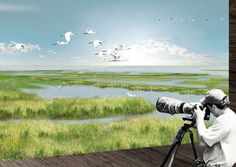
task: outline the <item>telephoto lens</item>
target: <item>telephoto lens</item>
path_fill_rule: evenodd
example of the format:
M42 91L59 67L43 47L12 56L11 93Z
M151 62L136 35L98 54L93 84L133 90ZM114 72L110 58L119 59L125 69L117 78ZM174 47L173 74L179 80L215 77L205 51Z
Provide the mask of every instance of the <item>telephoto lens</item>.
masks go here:
M182 114L180 113L187 114L192 114L193 112L193 110L194 104L182 102L182 101L174 99L175 98L161 97L157 100L156 104L156 108L159 112L171 114L171 115L176 114Z

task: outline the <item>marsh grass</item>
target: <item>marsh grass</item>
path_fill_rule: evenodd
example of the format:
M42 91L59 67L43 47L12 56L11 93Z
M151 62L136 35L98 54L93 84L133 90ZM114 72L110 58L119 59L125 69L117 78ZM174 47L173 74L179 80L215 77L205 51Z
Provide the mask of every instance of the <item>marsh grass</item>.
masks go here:
M29 158L55 156L69 154L73 154L97 152L122 149L138 148L143 147L168 145L171 144L176 132L181 126L184 123L179 119L173 119L163 120L155 118L147 117L145 118L140 118L132 119L120 122L116 122L103 124L99 123L79 124L54 124L47 121L43 122L19 123L1 123L0 128L0 140L1 144L0 151L0 159L3 160L24 159ZM183 142L190 142L187 135Z
M65 99L67 98L59 99L50 99L48 100L36 98L31 100L22 100L4 101L0 102L0 119L80 119L93 118L110 117L112 116L123 115L142 114L150 112L154 110L155 106L142 98L81 98L77 98Z
M58 70L60 71L29 71L30 75L25 75L24 72L15 72L18 75L14 75L14 72L4 72L0 72L0 90L18 90L22 88L26 88L35 89L41 88L41 85L52 85L57 86L64 82L65 82L67 86L72 85L91 85L104 88L107 87L121 88L125 88L131 90L157 91L178 92L184 94L204 94L209 88L218 87L222 88L224 91L228 92L227 86L222 86L222 80L218 77L214 77L203 82L199 82L198 78L202 76L204 77L208 77L208 74L200 74L178 73L148 73L132 74L124 72L82 72L64 71ZM193 85L191 84L207 85L207 88L192 88L181 86L167 86L138 84L122 83L118 83L111 81L113 80L141 81L164 81L183 80L183 84ZM33 75L36 74L40 74L40 72L43 74L49 74L47 75ZM98 81L104 80L108 81L107 83ZM97 81L91 81L91 79L96 79Z
M151 73L136 74L122 73L90 72L81 73L70 71L45 71L31 71L32 75L25 75L24 72L0 72L0 119L35 119L35 121L25 122L6 122L2 121L0 125L0 160L9 160L62 155L105 151L123 149L168 145L171 144L177 130L182 126L183 122L178 119L173 119L163 120L152 117L132 119L120 122L104 123L72 124L58 124L48 121L37 121L37 119L80 119L106 117L118 115L122 115L143 114L154 110L155 106L140 98L112 98L106 99L94 98L80 99L76 98L72 99L43 99L32 94L23 93L21 88L38 89L45 85L50 85L57 86L65 82L67 86L74 85L90 85L104 88L105 87L124 88L132 90L158 91L175 92L186 94L205 94L208 89L220 86L227 93L228 87L222 84L227 83L227 79L215 78L211 78L204 81L200 81L195 78L202 76L208 76L207 74ZM191 88L172 86L161 86L140 84L136 85L128 83L114 83L110 80L119 80L138 81L142 80L149 81L171 81L182 79L184 84L193 84L206 85L206 88ZM89 81L92 79L97 79L111 81L108 83ZM183 142L189 142L189 138L187 135ZM194 133L196 139L196 133Z

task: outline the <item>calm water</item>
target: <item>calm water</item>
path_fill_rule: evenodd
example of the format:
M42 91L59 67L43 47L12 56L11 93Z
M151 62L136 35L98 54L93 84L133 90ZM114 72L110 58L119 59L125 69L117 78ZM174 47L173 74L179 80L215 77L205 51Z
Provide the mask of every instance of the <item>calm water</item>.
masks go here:
M95 79L91 79L88 81L103 82L107 83L112 82L121 83L138 84L152 85L169 86L181 86L189 88L206 88L206 86L204 85L190 85L178 83L184 81L185 80L178 80L162 81L136 81L120 80L105 80Z
M59 89L55 86L46 86L41 89L22 89L24 92L36 94L41 97L46 98L73 98L77 97L80 98L99 97L103 98L116 97L129 97L127 92L131 93L137 97L142 97L154 104L155 104L157 99L162 96L175 98L187 102L196 102L204 96L198 95L184 95L174 92L165 92L143 91L138 90L132 91L121 88L100 88L93 86L63 86ZM228 69L225 67L81 67L77 69L68 69L74 71L81 72L85 72L89 71L94 72L94 71L99 72L127 72L132 73L155 72L178 73L201 73L220 76L223 77L228 77L228 71L207 71L210 70L223 70ZM165 118L171 115L161 113L156 111L146 114L142 115L126 116L118 116L107 118L90 119L78 120L54 120L51 122L58 123L79 123L100 122L104 123L123 120L133 118L151 116L151 117L155 116ZM205 85L185 85L177 83L181 80L177 80L173 81L157 81L159 82L151 81L136 81L131 83L138 84L161 85L196 87L203 88ZM25 120L9 120L14 122L27 121ZM208 78L204 77L199 77L198 80L204 80ZM114 82L128 82L123 80L116 81ZM22 72L27 75L27 71ZM37 75L40 75L40 72L37 72ZM33 70L31 69L24 69L26 70ZM17 75L21 75L18 72Z
M191 94L185 95L174 92L164 92L146 91L142 91L138 90L132 91L126 89L120 88L100 88L93 86L67 86L61 87L59 90L57 87L53 86L47 86L42 89L21 89L25 92L35 94L43 98L82 98L96 97L103 98L127 97L131 98L133 98L128 96L128 92L136 97L142 97L154 104L155 104L158 98L163 96L175 98L181 100L185 102L198 102L204 96L198 95L193 95ZM142 115L126 116L118 116L106 118L90 119L80 120L76 120L70 123L76 123L101 122L105 123L109 122L122 120L130 118L134 118L138 117L149 116L159 117L163 118L170 117L170 115L155 111L150 113ZM65 122L69 122L67 121L57 121L62 123Z
M221 67L202 67L178 66L160 66L162 67L154 66L118 66L116 67L81 67L77 69L73 69L71 70L78 71L91 71L91 72L95 71L108 72L106 71L115 72L122 72L137 73L153 72L172 73L194 73L205 74L216 75L221 76L228 77L228 67L223 66ZM223 71L211 71L213 70L225 70Z
M99 123L108 123L116 121L120 121L129 120L135 118L144 118L156 117L160 118L165 119L176 117L180 117L184 115L172 115L172 116L168 114L161 113L157 111L154 111L152 112L140 115L121 116L115 116L107 118L98 118L90 119L72 120L37 120L23 119L19 119L1 120L0 122L5 123L10 123L35 122L48 122L56 124L82 124L98 122Z
M93 86L63 86L60 88L53 86L46 86L42 89L21 89L25 92L35 94L43 98L73 98L77 97L81 98L98 97L102 98L121 97L129 97L128 92L131 94L135 95L137 97L142 97L151 102L151 103L155 103L158 98L159 97L163 96L175 98L186 102L189 102L200 101L198 100L204 97L200 95L186 94L187 95L180 94L176 92L166 92L146 91L136 90L132 91L122 88L101 88Z
M198 73L202 74L202 73L206 74L215 75L226 77L228 77L229 76L228 71L228 66L216 67L204 67L178 66L179 67L173 66L160 66L162 67L156 66L115 66L117 67L111 66L101 66L99 67L79 67L73 68L69 67L59 68L43 68L36 69L33 67L20 67L22 68L16 67L0 67L0 71L22 71L26 72L28 70L70 70L80 72L84 72L88 71L92 72L96 71L97 72L124 72L135 73L152 72L156 72L175 73ZM213 70L226 70L224 71L211 71Z

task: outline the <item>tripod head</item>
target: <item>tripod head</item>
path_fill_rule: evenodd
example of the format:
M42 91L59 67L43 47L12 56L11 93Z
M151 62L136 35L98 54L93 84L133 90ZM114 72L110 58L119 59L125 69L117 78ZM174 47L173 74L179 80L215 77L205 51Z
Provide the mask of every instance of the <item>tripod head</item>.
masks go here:
M184 123L184 126L188 128L197 128L195 127L196 121L196 120L193 115L193 114L190 116L182 117L183 121L189 121L190 123L191 124L187 123Z

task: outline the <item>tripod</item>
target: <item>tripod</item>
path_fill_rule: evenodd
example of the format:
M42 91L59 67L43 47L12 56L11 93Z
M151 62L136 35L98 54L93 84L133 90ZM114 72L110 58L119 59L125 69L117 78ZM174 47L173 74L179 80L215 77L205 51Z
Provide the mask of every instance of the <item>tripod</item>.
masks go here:
M184 124L179 130L176 136L175 137L174 141L167 155L161 165L161 167L163 167L165 166L168 159L170 159L168 163L168 167L171 167L172 164L179 147L181 144L182 140L184 136L187 132L189 133L192 147L195 161L197 159L197 155L196 148L195 149L193 134L190 128L195 128L195 119L187 117L183 117L184 122L185 121L189 121L191 122L190 124L184 123Z

